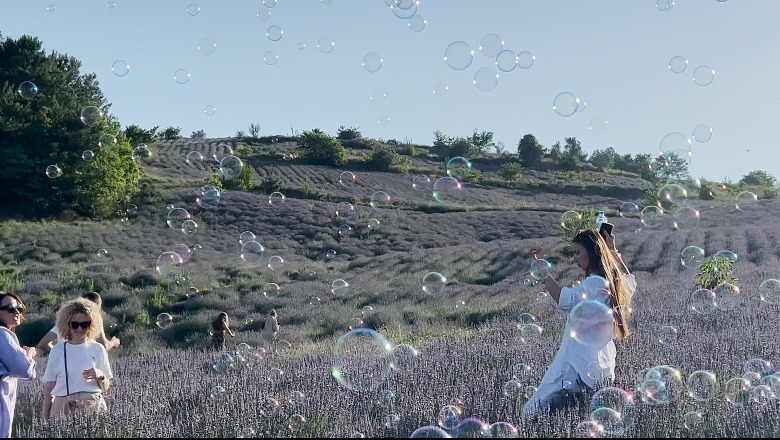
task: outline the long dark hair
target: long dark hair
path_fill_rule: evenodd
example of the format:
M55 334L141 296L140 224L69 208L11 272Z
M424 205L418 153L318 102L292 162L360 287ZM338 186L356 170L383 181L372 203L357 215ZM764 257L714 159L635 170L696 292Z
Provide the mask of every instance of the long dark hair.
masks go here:
M25 307L24 303L18 295L14 293L2 291L0 289L0 304L4 298L9 297L15 300L19 306ZM20 316L20 323L24 322L25 318L23 313L21 313ZM2 326L7 328L5 325L1 324ZM10 329L15 332L15 328L14 329Z
M217 317L212 323L212 329L217 330L223 330L229 326L229 318L227 312L221 312Z
M595 230L587 229L579 232L572 241L581 245L585 248L588 254L589 263L586 269L586 275L596 275L606 279L609 284L609 305L612 309L615 325L615 336L621 339L627 338L630 333L627 321L630 315L630 302L631 298L629 290L624 282L619 264L608 247L606 240Z

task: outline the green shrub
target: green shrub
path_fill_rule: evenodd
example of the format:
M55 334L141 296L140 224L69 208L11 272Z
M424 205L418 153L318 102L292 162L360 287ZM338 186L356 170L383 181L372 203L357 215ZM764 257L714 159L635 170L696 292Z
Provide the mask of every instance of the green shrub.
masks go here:
M248 145L242 145L238 147L237 147L235 151L235 155L240 158L244 159L248 158L252 151L251 150Z
M509 162L502 164L498 174L505 180L511 182L519 180L521 176L522 170L522 165L518 162Z
M561 232L564 239L567 244L571 242L576 235L581 231L587 229L593 229L595 226L596 211L591 210L590 211L580 212L578 217L569 219L565 222L561 219Z
M410 157L415 157L419 154L414 144L408 143L407 144L403 144L399 146L398 152L403 155L412 156Z
M367 169L379 171L388 171L397 159L398 155L392 148L385 146L377 146L374 150L369 159L364 162Z
M699 195L699 199L704 200L712 200L716 198L717 191L713 183L709 181L702 179L701 182L701 186Z
M245 165L237 177L239 188L245 191L252 191L254 188L254 183L255 171L253 167Z
M734 262L727 257L713 257L704 258L698 265L698 273L696 274L697 282L696 286L700 288L713 289L717 286L724 283L734 283L739 280L733 274Z
M776 187L768 187L770 188L765 188L763 194L763 198L771 199L775 199L779 197L780 197L780 188Z
M300 137L297 150L301 159L311 164L331 166L339 166L345 163L347 152L341 142L317 129L309 131L305 131Z
M370 158L365 161L364 165L368 170L385 171L392 171L407 172L411 167L411 162L409 158L399 155L395 150L390 147L380 145L375 148Z
M362 138L362 134L357 127L350 127L348 128L342 125L338 128L337 139L340 140L354 140Z
M280 191L282 189L283 181L273 169L272 171L266 174L261 181L259 187L261 191L265 194L270 194L274 192Z

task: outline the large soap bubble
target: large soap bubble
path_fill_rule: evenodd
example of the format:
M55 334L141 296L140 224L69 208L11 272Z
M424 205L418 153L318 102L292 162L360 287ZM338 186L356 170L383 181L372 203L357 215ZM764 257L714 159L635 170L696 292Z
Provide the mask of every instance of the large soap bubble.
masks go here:
M83 123L88 126L91 127L98 123L104 118L104 114L102 110L97 107L93 106L87 106L82 110L80 118Z
M263 245L256 241L252 240L248 241L242 245L241 250L240 256L243 261L250 264L258 264L264 259L265 249Z
M165 252L159 256L156 263L156 271L162 276L167 279L175 280L181 278L181 267L184 262L181 256L174 252Z
M220 172L223 177L228 180L236 178L241 172L243 168L243 163L240 158L232 155L226 155L219 161Z
M350 331L341 336L337 341L333 351L334 359L331 373L341 386L356 392L370 392L375 393L385 383L392 364L392 345L378 332L364 328L359 328Z
M18 86L17 91L20 97L27 100L31 100L37 95L38 91L38 87L33 83L29 81L24 81Z
M590 300L586 300L580 302L573 307L569 315L568 330L568 335L581 344L600 348L606 345L613 337L614 325L614 320L612 310L603 303L598 301Z
M186 210L182 208L174 208L169 211L167 218L167 223L170 228L178 230L181 229L184 222L192 218L191 214Z
M445 51L444 61L452 70L463 70L467 68L472 64L474 53L469 44L463 41L457 41L448 45Z
M209 184L204 186L199 189L196 198L196 203L200 206L205 209L210 209L214 208L218 206L221 199L221 193L213 184Z

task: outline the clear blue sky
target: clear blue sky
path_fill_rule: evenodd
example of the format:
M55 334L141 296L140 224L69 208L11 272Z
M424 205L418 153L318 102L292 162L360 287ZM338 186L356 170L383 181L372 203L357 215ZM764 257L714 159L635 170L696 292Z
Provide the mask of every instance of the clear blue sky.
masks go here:
M780 164L776 132L780 110L780 59L777 55L780 2L773 0L679 0L669 12L658 11L655 0L422 0L416 12L427 20L425 30L415 33L380 0L279 0L269 9L259 0L200 1L158 0L117 0L112 10L106 0L1 0L0 31L4 36L37 35L46 49L73 55L83 62L82 72L96 72L104 93L123 126L181 126L183 135L202 128L209 137L228 137L259 122L263 136L319 128L334 135L340 125L359 127L365 136L430 144L436 128L450 135L468 135L474 128L490 131L513 152L521 136L532 132L546 147L571 135L580 139L587 152L610 146L622 153L657 153L662 136L674 131L690 135L697 124L706 124L714 130L710 142L693 144L692 174L716 180L728 176L734 180L758 168L780 177ZM487 93L471 84L476 69L495 64L477 49L482 36L492 33L499 35L511 51L530 51L537 57L531 69L501 72L497 87ZM459 40L469 43L476 53L472 65L463 71L451 70L442 59L447 45ZM561 118L552 111L553 97L568 90L586 101L585 111ZM692 72L699 65L709 65L717 74L709 86L695 85ZM360 65L368 52L381 54L383 67L371 74ZM671 73L668 60L679 55L689 60L685 73ZM132 69L125 77L117 77L110 71L114 60L126 60ZM216 41L217 51L208 57L196 49L204 36ZM587 129L594 116L608 120L607 131L598 135ZM321 37L333 38L336 48L324 55L315 47ZM182 86L173 80L175 70L188 69L192 80ZM274 24L284 31L280 41L270 41L265 30ZM443 100L433 96L434 84L441 82L450 88ZM388 95L382 104L371 103L369 97L376 88ZM280 57L276 65L267 65L262 58L270 50ZM192 2L201 8L195 17L186 12ZM270 11L270 20L260 21L257 11ZM202 112L208 104L218 109L212 117ZM381 114L390 117L386 126L378 124Z

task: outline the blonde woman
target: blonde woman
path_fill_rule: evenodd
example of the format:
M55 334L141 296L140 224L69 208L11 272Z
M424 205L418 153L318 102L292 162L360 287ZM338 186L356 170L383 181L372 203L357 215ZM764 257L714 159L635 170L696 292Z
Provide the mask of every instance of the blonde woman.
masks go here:
M55 344L64 342L64 339L60 335L56 325L40 340L37 346L38 349L48 353ZM96 339L96 341L102 344L108 350L119 347L121 342L120 339L115 336L110 339L106 337L105 333L102 328L100 333ZM97 292L86 292L80 296L97 304L102 309L102 298Z
M78 298L64 303L58 311L56 323L58 333L63 336L64 342L56 344L51 350L43 378L44 390L42 416L46 419L64 414L71 415L78 411L103 412L108 408L103 397L110 387L110 381L113 377L105 347L95 340L104 328L99 306L93 302L83 298Z

